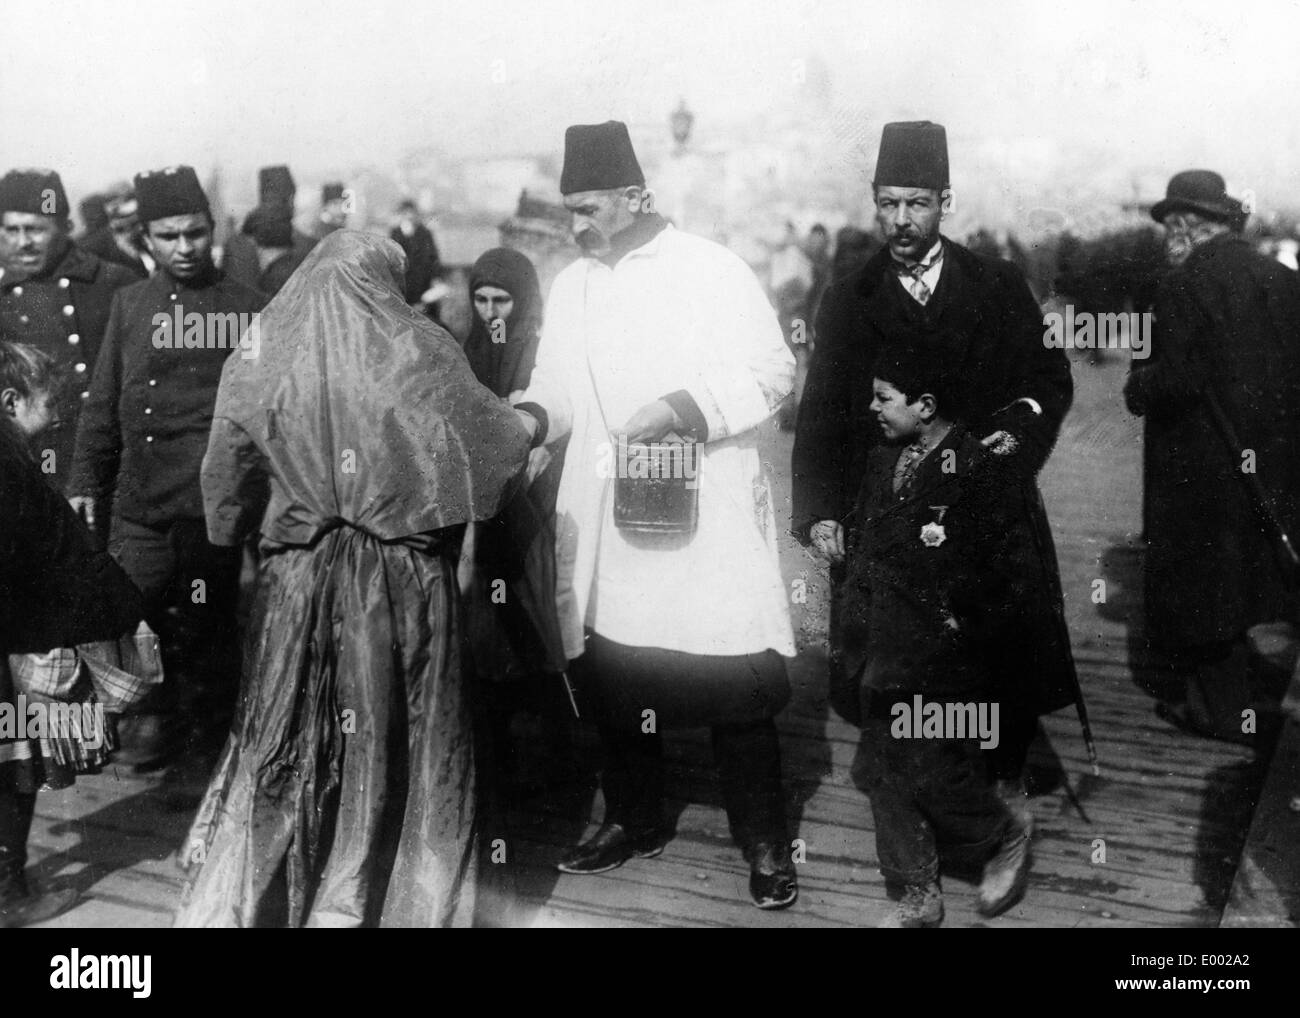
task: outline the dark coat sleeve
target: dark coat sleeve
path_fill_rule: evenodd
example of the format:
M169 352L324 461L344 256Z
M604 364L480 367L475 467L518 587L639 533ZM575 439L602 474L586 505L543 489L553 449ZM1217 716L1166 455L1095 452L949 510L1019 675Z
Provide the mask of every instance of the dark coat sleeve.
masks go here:
M849 482L854 451L851 415L851 383L856 374L848 362L852 342L863 340L853 335L853 292L843 283L829 290L822 300L815 325L817 340L799 410L792 459L793 504L791 532L806 544L810 526L821 520L843 521L853 505L857 488Z
M1010 263L998 262L997 305L1005 309L1004 332L1008 348L1002 356L1009 372L1006 391L1010 396L1009 404L995 413L990 423L997 429L1005 429L1026 442L1028 447L1022 450L1021 469L1028 473L1036 473L1046 461L1072 402L1073 384L1070 364L1064 350L1049 347L1044 340L1045 331L1041 309L1022 274ZM1040 405L1041 413L1036 413L1023 399L1031 399Z
M119 415L122 369L122 346L125 328L126 303L120 290L114 295L109 320L96 362L89 393L79 421L72 477L68 491L73 495L90 495L101 501L109 498L115 489L122 449L122 441Z
M47 482L37 466L0 448L0 517L7 523L0 541L0 639L7 653L37 653L82 643L116 638L133 630L143 616L142 596L108 553L97 547L86 527L59 494Z
M1156 330L1153 340L1150 359L1144 363L1135 361L1124 389L1126 404L1132 413L1141 417L1152 411L1168 414L1188 410L1198 399L1206 379L1205 363L1199 352L1211 324L1189 290L1176 281L1161 290L1156 302Z

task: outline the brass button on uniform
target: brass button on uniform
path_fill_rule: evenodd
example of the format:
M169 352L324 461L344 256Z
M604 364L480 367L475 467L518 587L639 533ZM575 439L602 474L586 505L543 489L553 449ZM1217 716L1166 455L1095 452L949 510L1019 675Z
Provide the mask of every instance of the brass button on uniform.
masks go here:
M20 323L26 324L30 322L29 316L25 315L20 315Z
M82 362L79 362L74 365L74 371L78 373L84 373L86 369L86 364Z
M147 435L144 440L148 443L152 443L153 441L153 436L151 435Z
M63 306L62 313L66 316L71 317L75 312L73 305L69 304Z
M152 414L152 408L146 407L144 410L144 414L148 415Z
M68 340L69 344L76 345L80 342L80 338L78 334L74 333L68 335Z
M23 292L22 286L14 286L12 292L15 297L21 297Z
M63 289L67 289L70 285L70 280L66 277L61 277L58 282L59 287Z
M156 380L157 379L149 379L148 381L148 385L152 387L157 385Z

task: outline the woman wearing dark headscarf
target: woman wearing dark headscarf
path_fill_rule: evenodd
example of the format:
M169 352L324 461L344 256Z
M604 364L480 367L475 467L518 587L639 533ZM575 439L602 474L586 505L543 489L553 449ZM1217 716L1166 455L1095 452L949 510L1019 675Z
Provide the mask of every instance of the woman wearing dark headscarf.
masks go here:
M554 506L564 454L543 449L532 452L532 483L513 498L496 518L474 525L463 556L462 579L471 654L487 703L496 759L502 778L509 779L518 769L509 737L510 718L517 709L532 707L549 720L547 764L561 771L568 765L566 702L558 675L567 665L555 613ZM468 278L473 321L464 350L477 379L501 397L526 389L531 379L542 323L542 299L537 275L528 257L510 248L494 248L479 257Z
M259 528L261 556L238 717L183 851L185 862L201 864L175 922L183 926L246 926L277 920L292 926L461 925L472 920L477 834L472 724L461 672L455 563L464 523L493 516L526 456L528 441L514 411L477 383L450 335L408 307L401 296L405 257L393 242L342 229L324 239L261 316L260 334L224 366L202 478L210 541L232 545Z

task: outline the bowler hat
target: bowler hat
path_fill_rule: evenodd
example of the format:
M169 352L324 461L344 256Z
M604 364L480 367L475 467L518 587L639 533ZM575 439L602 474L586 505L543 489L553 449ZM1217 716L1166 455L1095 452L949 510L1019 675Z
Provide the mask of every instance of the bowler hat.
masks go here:
M1209 170L1188 170L1175 174L1169 181L1165 198L1154 205L1151 210L1152 218L1161 223L1170 214L1177 211L1188 211L1197 213L1221 222L1230 222L1240 216L1243 210L1241 202L1227 194L1224 178L1217 173Z

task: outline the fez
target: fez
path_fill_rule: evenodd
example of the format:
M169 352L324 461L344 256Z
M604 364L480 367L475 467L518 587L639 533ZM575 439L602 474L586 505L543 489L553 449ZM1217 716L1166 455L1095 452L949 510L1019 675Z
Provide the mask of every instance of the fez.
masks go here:
M611 120L598 125L572 125L565 132L565 155L559 191L564 195L589 191L608 190L631 186L644 187L645 178L633 149L627 128L623 122Z
M884 128L873 183L877 187L887 186L924 188L942 191L950 185L946 131L942 125L926 121L887 123Z
M211 216L207 198L192 167L181 165L139 174L134 179L134 184L140 221L146 225L155 220L181 215L202 213Z
M288 167L284 165L262 167L258 173L259 191L259 203L263 205L275 204L292 206L296 191L296 185Z
M343 200L345 196L345 186L341 183L327 183L322 187L321 198L322 204L326 204L332 201Z
M10 170L0 180L0 212L17 212L50 216L66 220L70 215L70 208L64 188L58 173L47 169Z
M1165 217L1176 211L1193 212L1221 222L1234 222L1244 211L1241 202L1227 194L1224 178L1216 172L1205 170L1187 170L1174 175L1169 181L1165 198L1154 205L1151 210L1152 219L1162 223Z

